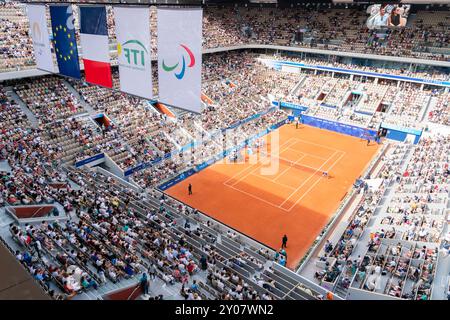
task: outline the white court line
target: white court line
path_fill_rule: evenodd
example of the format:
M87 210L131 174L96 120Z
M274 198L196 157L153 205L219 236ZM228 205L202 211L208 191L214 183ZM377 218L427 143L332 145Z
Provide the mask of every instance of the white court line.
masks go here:
M323 177L321 175L318 180L298 199L297 200L288 210L289 211L290 211L295 207L297 203L305 197L315 186ZM346 153L345 151L327 170L329 172L342 158Z
M319 144L315 143L300 139L296 139L296 140L309 144L319 146L323 148L328 149L333 151L337 151L344 152L346 151L341 150L328 147L321 144Z
M270 205L278 209L282 210L286 212L290 212L295 205L307 194L310 192L310 191L317 183L323 177L320 177L313 186L309 188L305 194L299 199L295 202L293 206L292 206L288 209L286 209L280 206L261 198L253 194L240 189L230 185L226 185L226 186L253 198L254 198ZM339 157L332 165L328 170L330 170L335 164L339 162L339 161L346 153L345 151L344 154Z
M259 197L251 193L247 192L235 187L230 185L226 185L226 186L242 193L259 200L268 204L278 209L280 209L284 211L288 212L290 211L283 208L282 208L277 205Z
M308 153L301 152L303 154L305 154L312 157L317 158L324 160L328 159L327 158L315 155ZM299 152L301 151L300 150L294 149L290 147L289 146L288 150L291 150Z
M259 160L258 162L254 164L249 167L244 168L238 172L230 178L223 183L228 186L228 182L232 180L237 176L241 174L242 172L246 171L256 165L261 165L261 163ZM283 146L290 143L292 139L293 140L299 140L295 138L291 138L285 142L282 146Z
M253 176L264 179L278 185L294 190L295 188L291 186L281 183L277 182L274 181L276 180L273 180L261 175L255 174L252 173L251 176Z
M303 182L301 186L296 189L293 193L278 206L272 203L253 194L247 192L233 186L240 182L246 177L262 166L260 166L252 171L240 179L232 185L229 185L228 182L246 170L247 170L260 163L253 164L249 168L245 168L237 173L229 179L223 183L224 185L242 193L266 203L277 208L287 212L290 212L295 205L313 188L322 177L321 177L308 189L306 193L291 206L288 210L281 207L294 194L322 168L338 151L343 153L333 164L327 171L328 171L347 153L341 150L332 148L319 144L311 142L296 138L291 138L282 145L283 146L291 143L291 141L299 142L303 142L307 144L315 145L335 152L328 158L326 160L316 172L310 176L307 180ZM296 151L300 150L292 149ZM289 145L288 149L291 147Z
M272 180L275 181L280 177L287 171L292 168L292 166L288 166L285 170ZM294 164L298 164L296 163L301 160L307 155L309 154L305 154L301 153L303 154L298 160L294 162Z
M248 176L265 165L265 164L261 162L257 163L260 164L260 165L252 170L251 171L240 178L234 183L231 185L234 186L239 183L243 180ZM272 155L272 151L271 149L271 153ZM284 151L283 149L281 152ZM279 155L279 152L278 153Z
M322 169L322 167L338 152L336 151L335 151L318 169L313 173L297 188L296 188L294 192L280 204L280 207L284 204L299 190L318 172Z

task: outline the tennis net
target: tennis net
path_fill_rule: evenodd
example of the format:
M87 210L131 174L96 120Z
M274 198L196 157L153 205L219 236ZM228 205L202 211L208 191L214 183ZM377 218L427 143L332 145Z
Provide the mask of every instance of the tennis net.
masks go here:
M265 153L261 153L262 158L265 159L271 158L271 161L277 161L277 160L281 163L312 174L323 175L329 175L328 171L325 167L317 168L298 163L294 161L287 159L278 156L268 155Z

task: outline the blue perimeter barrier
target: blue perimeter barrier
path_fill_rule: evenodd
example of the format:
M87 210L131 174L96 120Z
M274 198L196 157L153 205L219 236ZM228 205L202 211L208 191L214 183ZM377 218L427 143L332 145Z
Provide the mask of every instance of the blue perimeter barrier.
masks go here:
M366 139L369 135L371 138L371 140L375 140L377 131L360 127L329 120L318 118L311 116L305 115L301 115L302 123L323 129L325 129L336 132L341 133L352 136Z
M195 173L197 172L193 169L190 169L182 173L174 178L163 184L158 188L163 191L164 191L176 184L186 179Z
M94 161L101 159L105 157L104 153L100 153L100 154L95 155L91 157L84 159L75 163L75 167L78 168Z
M275 105L279 106L278 105L282 108L294 109L297 110L304 111L308 110L308 107L301 105L296 104L288 102L282 101L280 103L274 104L275 101L274 101L271 103Z
M381 123L380 127L386 129L387 131L386 138L393 140L404 142L408 135L413 135L415 136L414 140L414 144L418 143L422 135L422 130L393 125L392 124L388 124L383 122L384 123Z
M226 150L192 169L187 170L174 178L162 184L157 188L164 191L178 183L186 179L195 173L201 171L218 161L226 157L234 151L243 149L247 145L251 142L263 136L280 127L286 123L287 119L286 119L252 136L236 146Z

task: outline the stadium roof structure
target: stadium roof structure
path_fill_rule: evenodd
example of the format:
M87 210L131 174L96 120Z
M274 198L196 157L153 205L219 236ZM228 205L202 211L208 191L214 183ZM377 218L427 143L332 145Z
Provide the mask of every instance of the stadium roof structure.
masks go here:
M206 0L64 0L60 1L56 0L26 0L24 1L20 1L18 2L29 3L65 3L88 4L120 4L127 5L125 4L136 5L196 5L200 5L205 4Z
M56 0L20 0L17 2L30 3L46 3L50 4L59 3L90 4L107 4L112 5L116 4L127 5L170 5L193 6L223 5L256 6L277 6L282 7L305 6L315 5L338 6L342 5L349 6L353 6L366 5L380 3L405 3L419 5L441 6L445 5L450 6L450 0L364 0L64 0L60 1Z

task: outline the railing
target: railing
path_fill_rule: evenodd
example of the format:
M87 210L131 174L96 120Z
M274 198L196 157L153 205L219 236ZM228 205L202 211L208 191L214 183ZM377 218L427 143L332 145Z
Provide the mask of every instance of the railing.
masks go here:
M259 241L249 236L244 234L232 227L197 209L192 207L189 205L177 199L176 199L168 194L159 190L158 191L162 193L168 198L175 202L182 203L188 208L192 211L195 210L205 219L205 218L211 220L228 230L231 230L235 232L245 239L244 240L248 245L253 246L256 244L261 247L265 249L267 249L273 253L276 253L275 249L274 249Z

